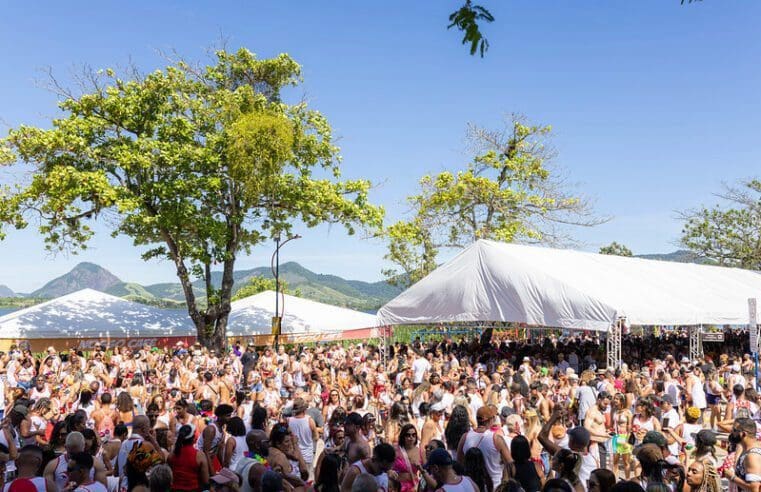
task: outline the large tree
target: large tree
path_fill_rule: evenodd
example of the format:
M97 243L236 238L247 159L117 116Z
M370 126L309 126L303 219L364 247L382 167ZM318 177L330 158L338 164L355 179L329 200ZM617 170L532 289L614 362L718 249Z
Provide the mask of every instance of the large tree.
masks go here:
M341 223L353 234L356 225L379 227L383 210L368 204L368 181L340 181L338 150L332 141L331 129L325 117L302 102L290 104L280 97L283 88L299 84L301 68L288 54L261 60L244 48L236 52L218 51L209 66L198 66L181 60L144 76L133 69L125 79L110 70L86 73L75 92L56 83L62 116L53 120L50 129L21 126L0 141L0 156L7 162L23 162L35 168L30 181L4 191L0 205L0 220L22 229L34 216L50 250L85 248L93 232L90 224L97 219L112 228L113 234L130 236L136 246L149 246L142 259L167 259L172 262L183 289L189 315L203 344L219 348L224 345L237 256L275 236L288 236L296 220L308 228L326 222ZM204 279L206 302L202 308L193 287L194 278ZM218 265L222 270L221 284L212 284L212 269Z
M737 186L729 186L718 196L725 201L725 206L704 207L683 213L684 225L681 238L682 244L701 257L717 261L720 265L761 270L761 180L754 179L746 181Z
M386 258L396 266L383 271L391 283L404 286L412 284L433 270L440 250L447 248L462 248L479 239L491 239L508 242L516 241L532 243L562 244L571 241L567 225L592 226L606 220L595 216L588 200L570 192L560 173L552 170L551 161L555 153L549 145L550 127L530 124L521 115L512 115L503 130L493 131L474 126L469 128L469 140L475 157L463 169L456 172L447 171L434 175L426 175L420 181L420 192L408 198L412 209L411 218L395 222L384 230L388 245Z

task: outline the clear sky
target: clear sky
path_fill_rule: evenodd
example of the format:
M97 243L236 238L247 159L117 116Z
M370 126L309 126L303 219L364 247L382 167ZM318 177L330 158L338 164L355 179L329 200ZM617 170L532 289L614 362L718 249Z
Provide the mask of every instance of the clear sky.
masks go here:
M0 19L0 134L21 123L44 125L56 114L55 98L39 86L44 67L50 67L65 80L72 67L84 64L97 68L117 66L131 60L146 71L166 65L157 50L175 49L188 58L203 59L206 50L224 35L230 48L245 46L264 58L286 51L303 65L305 82L301 90L313 107L327 114L341 145L346 178L366 177L377 183L371 198L388 209L390 221L405 213L404 198L415 191L418 178L428 172L460 168L467 163L463 138L467 122L495 128L505 113L517 112L554 127L558 161L581 192L594 198L598 213L613 216L611 223L575 233L588 251L614 240L628 245L636 254L676 250L680 227L676 211L715 201L711 195L724 183L759 174L761 115L761 1L709 0L682 6L678 0L598 1L526 0L480 0L498 19L484 29L492 46L485 58L469 57L456 32L446 31L447 15L461 4L461 0L433 1L232 2L156 1L108 2L4 2ZM76 256L48 256L34 230L12 232L0 246L0 283L27 292L85 260L100 263L125 280L146 283L176 280L170 263L144 263L128 239L112 239L102 230L87 252ZM314 271L365 280L381 279L383 244L345 235L339 227L297 231L305 237L284 247L281 259L298 261ZM239 260L238 269L268 264L272 249L268 245ZM0 180L7 182L19 177L0 169Z

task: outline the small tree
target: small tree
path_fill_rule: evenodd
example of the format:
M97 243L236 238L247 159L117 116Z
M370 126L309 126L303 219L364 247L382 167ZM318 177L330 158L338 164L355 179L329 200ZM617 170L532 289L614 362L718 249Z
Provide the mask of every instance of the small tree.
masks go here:
M50 130L21 125L0 142L0 156L10 163L16 159L35 167L31 182L12 189L5 188L0 205L0 220L19 228L26 227L30 216L41 218L39 229L51 250L84 248L93 232L89 224L98 219L112 227L114 235L129 235L137 246L150 246L143 259L168 259L175 266L199 340L208 347L224 347L237 256L274 237L289 234L296 219L309 228L325 222L343 224L351 234L356 226L379 227L383 210L368 204L368 181L339 181L338 150L332 141L331 128L324 116L301 103L287 104L281 97L282 89L300 82L301 67L286 54L262 61L246 49L233 53L219 50L211 66L195 66L182 60L144 76L134 70L123 79L110 70L85 74L78 92L65 89L52 80L61 100L62 117L53 120ZM204 279L206 307L200 308L193 286L193 278ZM212 285L212 269L216 264L222 267L221 284Z
M681 240L682 244L699 256L716 261L721 265L761 270L761 181L753 179L742 183L738 186L726 187L723 193L718 196L726 202L727 207L715 206L711 208L704 207L683 213L684 224Z
M276 286L276 282L274 278L257 275L249 278L247 283L239 288L232 299L233 301L241 299L266 291L277 291ZM297 289L292 293L286 281L281 279L279 282L280 293L296 295L297 297L301 295L301 291Z
M464 170L424 176L420 181L421 192L408 198L413 210L411 218L394 223L384 231L389 248L385 258L397 266L383 271L391 283L404 286L414 283L436 267L436 258L442 248L462 248L479 239L557 244L569 242L566 225L591 226L605 221L593 214L588 199L570 194L558 174L551 173L549 163L555 154L547 144L551 127L529 125L521 115L513 115L503 131L489 131L471 125L469 135L475 156Z
M627 247L614 241L610 245L604 246L599 249L599 254L612 255L622 256L629 257L633 256L631 250Z

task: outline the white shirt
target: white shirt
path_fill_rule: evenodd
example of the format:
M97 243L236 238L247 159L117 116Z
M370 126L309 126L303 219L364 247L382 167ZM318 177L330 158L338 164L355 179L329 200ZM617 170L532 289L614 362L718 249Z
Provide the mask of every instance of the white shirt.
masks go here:
M430 370L431 366L427 359L421 357L416 359L412 364L413 376L413 383L417 384L422 383L426 371Z

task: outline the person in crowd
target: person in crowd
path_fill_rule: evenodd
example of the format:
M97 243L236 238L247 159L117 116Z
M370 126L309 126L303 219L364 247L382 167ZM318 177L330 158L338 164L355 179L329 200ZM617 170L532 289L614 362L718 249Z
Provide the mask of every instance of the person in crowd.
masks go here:
M378 488L385 491L389 490L389 480L398 481L398 476L392 469L396 458L396 454L392 445L386 443L382 443L374 447L372 457L360 460L352 464L346 471L343 478L341 486L341 492L351 492L353 484L357 477L363 474L368 474L373 476Z
M386 473L391 488L430 491L474 485L478 490L517 488L568 487L573 472L582 487L610 487L602 467L625 479L635 475L642 486L675 488L686 473L689 491L712 486L699 476L712 476L712 468L739 490L754 490L760 472L754 432L743 420L761 418L752 370L748 373L748 334L727 330L724 343L702 358L690 359L688 339L673 331L659 335L624 335L620 368L601 370L605 346L595 334L552 336L532 340L450 338L443 329L440 337L388 345L386 352L369 342L356 345L329 344L259 347L245 342L213 350L191 342L162 347L94 347L86 352L52 348L41 355L17 347L0 358L5 418L0 429L0 456L7 478L50 479L58 490L69 485L66 469L73 453L84 452L93 457L92 480L114 490L157 490L171 482L173 487L262 490L264 473L273 469L284 489L302 489L313 475L315 488L330 491L342 488L347 474L361 475L356 468L364 465L373 481ZM467 476L469 481L443 484L423 465L436 449L448 450L456 477ZM577 456L576 466L568 471L571 457L560 454L565 481L547 480L551 457L564 449ZM388 473L373 464L373 452L381 442L390 444L395 456ZM711 428L714 424L732 436L731 451L726 459ZM240 483L211 481L225 467L240 475ZM42 450L41 477L31 473L37 454L29 445ZM196 474L194 483L182 485L186 472ZM635 450L644 460L631 460ZM204 463L207 475L197 476ZM653 462L654 444L660 457Z
M468 477L457 474L453 468L454 461L449 453L444 449L435 449L431 453L426 462L426 467L437 483L441 485L439 489L443 492L480 492L476 484Z
M195 435L195 428L191 425L184 425L179 429L173 451L168 459L168 463L173 473L173 490L179 492L191 492L200 490L209 482L209 467L207 461L207 454L194 447Z

